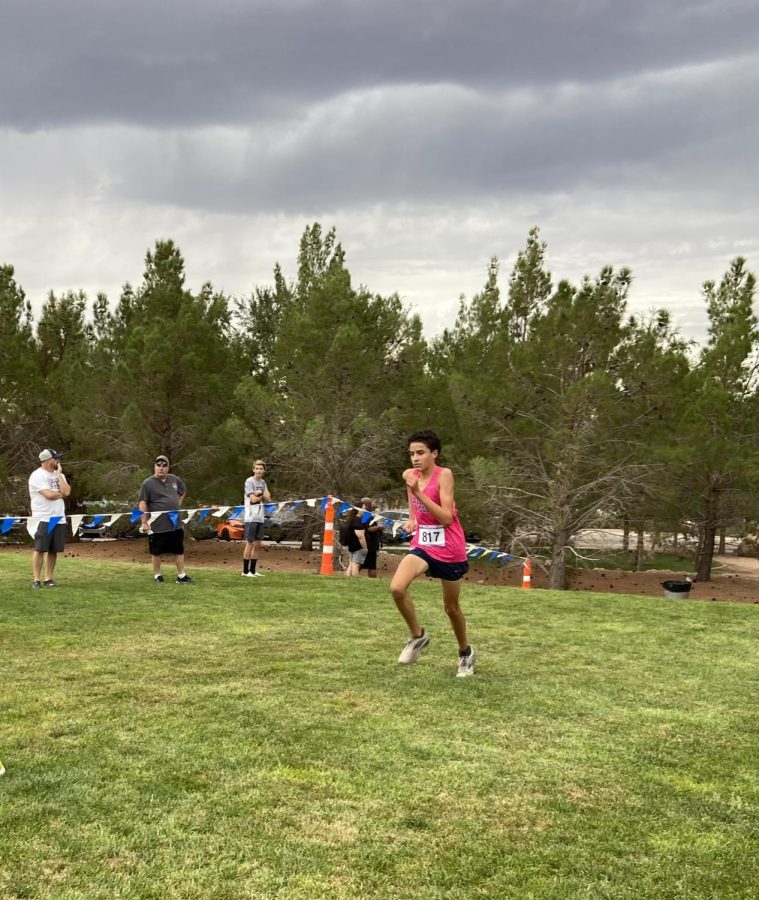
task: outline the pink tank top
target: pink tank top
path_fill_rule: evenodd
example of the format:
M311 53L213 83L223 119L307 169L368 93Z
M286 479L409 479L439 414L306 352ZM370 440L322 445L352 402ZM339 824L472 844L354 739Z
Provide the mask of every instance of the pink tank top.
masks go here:
M418 548L423 550L432 558L445 563L462 562L466 560L466 541L457 510L454 505L452 522L447 526L442 526L420 501L413 494L410 498L417 526L410 544L411 548ZM428 482L422 492L434 502L440 506L439 478L442 467L435 466Z

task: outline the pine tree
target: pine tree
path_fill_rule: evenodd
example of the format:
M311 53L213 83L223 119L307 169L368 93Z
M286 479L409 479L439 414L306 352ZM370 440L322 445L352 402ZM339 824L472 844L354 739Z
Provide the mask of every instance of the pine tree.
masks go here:
M718 286L710 280L703 285L709 320L708 342L691 374L688 384L688 400L680 426L682 445L680 482L689 517L698 523L700 536L696 574L698 580L710 580L715 540L723 518L725 498L752 497L759 481L759 459L755 437L759 423L757 404L757 348L759 344L759 331L753 309L756 284L755 275L747 270L745 259L737 257Z
M231 413L240 367L232 341L231 318L227 298L205 283L196 296L185 288L184 259L172 240L158 241L153 251L147 253L143 282L136 290L126 284L112 317L100 314L100 351L104 360L111 359L112 406L108 413L121 445L114 447L113 487L135 486L157 453L165 453L187 481L194 497L210 494L228 481L228 451L221 426Z
M27 506L26 478L40 448L38 443L44 440L46 416L42 398L39 362L35 349L31 308L22 289L15 280L13 265L1 265L0 270L0 501L8 511L19 510Z
M270 357L267 383L252 375L243 380L237 394L237 406L250 412L248 417L235 416L234 430L244 430L250 452L266 455L282 487L298 495L321 495L325 492L356 498L386 486L399 457L401 405L420 368L423 344L419 319L408 315L397 295L382 297L352 285L343 250L332 229L324 236L318 223L306 229L300 244L298 276L285 304Z

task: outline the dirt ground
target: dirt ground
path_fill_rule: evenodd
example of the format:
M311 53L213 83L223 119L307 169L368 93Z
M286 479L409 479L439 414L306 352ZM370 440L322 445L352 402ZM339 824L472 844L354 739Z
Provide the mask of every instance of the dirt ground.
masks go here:
M699 601L728 601L759 604L759 560L725 556L717 558L719 574L713 575L712 581L694 584L688 599ZM586 569L571 575L568 587L573 590L631 594L663 597L662 581L669 579L681 580L693 572L644 571L639 573L616 570ZM131 540L78 542L68 544L64 556L71 558L115 560L130 562L148 567L150 562L145 540ZM210 541L192 541L186 546L187 570L208 567L226 569L235 574L241 568L242 544ZM258 565L261 572L320 572L321 554L318 550L307 552L292 546L265 544ZM521 568L517 566L502 566L472 561L465 581L494 585L517 586L521 585ZM400 555L381 552L378 562L378 577L389 579L398 564ZM547 576L533 564L532 586L539 589L547 586ZM9 546L0 548L0 552L14 552L29 553L29 549Z

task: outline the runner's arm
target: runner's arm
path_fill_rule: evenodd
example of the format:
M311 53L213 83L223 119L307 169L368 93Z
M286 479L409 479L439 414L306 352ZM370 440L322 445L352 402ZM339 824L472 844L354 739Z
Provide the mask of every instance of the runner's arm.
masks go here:
M403 474L404 481L407 486L407 498L409 510L409 517L403 525L403 530L410 534L414 532L416 528L416 519L414 507L412 500L412 493L408 481L407 474L417 471L413 469L406 469Z
M411 483L407 480L409 495L415 497L436 518L439 523L445 527L451 524L453 520L454 498L454 480L452 471L447 468L441 468L438 483L441 504L436 504L433 500L420 490L418 486L418 477L416 483Z

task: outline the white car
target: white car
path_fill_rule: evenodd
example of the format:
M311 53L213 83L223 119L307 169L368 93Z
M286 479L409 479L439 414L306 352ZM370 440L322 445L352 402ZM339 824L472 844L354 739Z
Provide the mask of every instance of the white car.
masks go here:
M383 523L382 538L383 544L393 544L402 543L410 540L410 535L395 528L396 523L405 522L409 519L410 513L408 509L391 509L387 510L378 510L375 514L382 517L386 521ZM387 522L388 518L392 520L392 524Z

